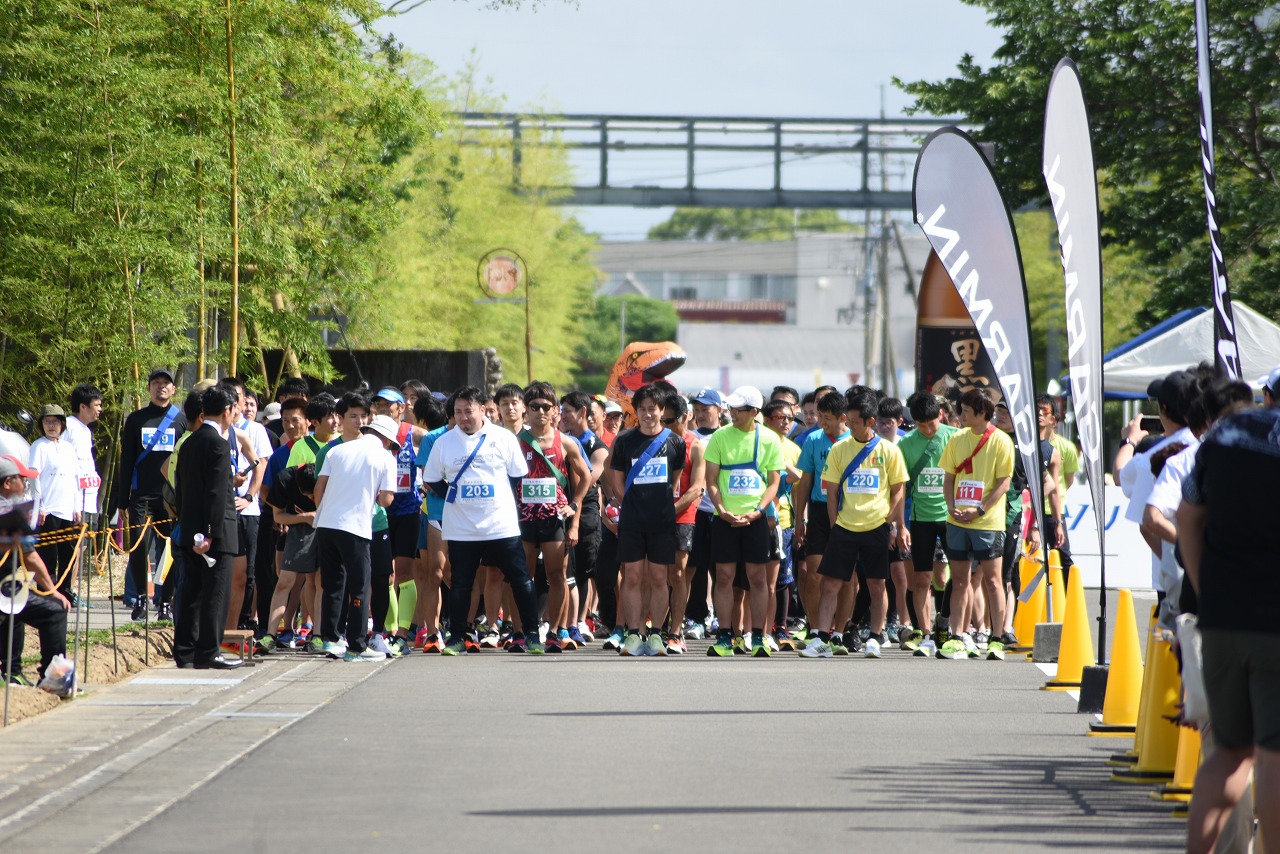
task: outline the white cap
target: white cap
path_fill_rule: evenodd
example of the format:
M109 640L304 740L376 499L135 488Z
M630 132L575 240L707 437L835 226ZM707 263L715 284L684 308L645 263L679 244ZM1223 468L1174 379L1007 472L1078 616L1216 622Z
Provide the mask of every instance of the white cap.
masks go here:
M756 388L752 386L741 386L734 390L726 399L726 405L730 408L747 408L762 409L764 402L762 393Z
M398 453L401 448L398 436L399 427L396 421L385 415L379 415L374 417L370 423L362 428L362 432L375 434L391 443Z
M624 411L619 404L612 400L608 400L603 407L606 414L622 413Z

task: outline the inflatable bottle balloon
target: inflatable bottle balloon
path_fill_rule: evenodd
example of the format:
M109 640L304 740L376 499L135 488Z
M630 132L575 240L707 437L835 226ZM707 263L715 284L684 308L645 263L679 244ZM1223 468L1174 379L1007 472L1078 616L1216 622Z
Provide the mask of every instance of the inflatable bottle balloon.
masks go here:
M997 403L1003 396L993 366L966 306L937 254L931 251L922 274L918 303L915 369L918 389L953 398L972 388L986 388Z

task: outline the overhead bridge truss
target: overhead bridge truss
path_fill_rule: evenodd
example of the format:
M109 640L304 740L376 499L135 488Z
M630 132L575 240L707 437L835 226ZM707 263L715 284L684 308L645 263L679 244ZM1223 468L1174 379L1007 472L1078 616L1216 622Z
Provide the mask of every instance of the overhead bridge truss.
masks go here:
M463 127L463 144L510 146L513 186L522 189L522 161L526 148L554 144L569 149L576 184L552 195L557 204L576 206L610 205L639 207L806 208L905 210L911 209L911 168L924 138L937 127L960 124L957 119L929 118L860 119L661 116L577 114L557 116L464 111L455 115ZM824 158L833 162L847 187L788 187L788 163ZM658 160L666 174L656 178L643 174ZM725 186L726 174L738 172L729 182L752 186Z

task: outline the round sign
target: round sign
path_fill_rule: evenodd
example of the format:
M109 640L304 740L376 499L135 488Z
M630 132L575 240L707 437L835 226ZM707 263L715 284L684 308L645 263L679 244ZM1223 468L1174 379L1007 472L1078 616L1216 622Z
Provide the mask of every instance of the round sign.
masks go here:
M477 270L478 283L483 291L490 296L497 298L509 297L524 284L526 277L525 261L511 249L493 249L484 255L480 260Z

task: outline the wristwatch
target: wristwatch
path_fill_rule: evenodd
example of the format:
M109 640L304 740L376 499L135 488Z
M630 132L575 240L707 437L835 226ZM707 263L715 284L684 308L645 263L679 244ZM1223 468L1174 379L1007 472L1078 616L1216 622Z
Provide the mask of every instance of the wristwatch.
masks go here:
M976 509L977 514L980 518L985 515L985 511L980 504Z
M1121 440L1120 447L1135 445L1134 444L1131 438L1126 437Z

